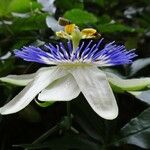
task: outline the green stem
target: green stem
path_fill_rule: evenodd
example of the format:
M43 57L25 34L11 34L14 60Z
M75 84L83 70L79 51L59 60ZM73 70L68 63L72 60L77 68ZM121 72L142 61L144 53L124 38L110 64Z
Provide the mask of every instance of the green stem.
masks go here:
M72 34L72 38L73 50L73 54L78 47L80 42L80 41L82 38L81 33L79 29L75 29L75 30L76 31L72 32L71 36Z
M72 39L73 47L73 54L78 47L80 42L80 39Z
M44 141L49 135L55 132L59 129L59 125L55 125L55 126L46 132L33 142L32 144L39 144L39 143ZM26 150L30 150L27 148L23 149Z
M59 126L57 125L55 126L46 132L32 143L35 144L39 143L43 141L51 134L59 129Z
M67 101L67 111L68 123L67 129L70 129L71 125L71 110L70 112L71 108L70 105L70 101Z

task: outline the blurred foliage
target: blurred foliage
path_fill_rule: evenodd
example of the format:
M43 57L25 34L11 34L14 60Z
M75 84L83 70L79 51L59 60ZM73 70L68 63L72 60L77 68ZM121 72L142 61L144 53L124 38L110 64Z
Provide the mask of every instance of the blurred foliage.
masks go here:
M38 69L41 65L34 63L27 63L13 57L13 49L19 49L24 45L34 44L35 45L40 45L45 42L53 42L58 39L54 37L54 33L51 29L47 27L46 20L46 16L51 16L58 20L59 15L67 18L81 27L81 29L85 27L91 27L96 28L99 33L109 41L118 41L118 43L124 43L128 49L136 48L136 52L138 56L137 60L130 66L111 68L111 71L123 79L137 78L144 77L149 77L150 73L150 41L150 0L137 0L139 1L130 0L55 0L54 4L56 8L55 14L43 11L41 5L35 0L0 0L0 76L4 76L10 74L16 74L31 73ZM5 116L0 116L0 150L22 149L21 147L28 149L37 149L68 150L72 149L87 150L135 150L150 149L150 144L149 140L150 136L150 111L149 107L150 101L150 86L147 85L135 91L130 89L124 89L125 83L119 82L116 89L116 82L112 83L112 87L116 93L116 97L118 102L120 113L118 118L112 121L106 121L95 114L89 106L82 95L71 102L72 124L71 130L67 131L67 120L64 116L66 115L66 108L65 103L53 103L55 104L45 103L42 104L37 102L40 107L34 102L22 111L16 114ZM1 83L0 84L0 93L1 97L0 104L1 106L8 101L22 89L8 84ZM35 140L42 135L42 140ZM43 133L48 131L51 129L48 135ZM58 123L55 129L51 127Z
M97 18L92 14L86 11L84 11L80 9L71 9L73 10L66 11L64 15L64 17L68 19L74 23L79 25L86 24L92 24L97 22ZM79 16L81 17L78 17Z

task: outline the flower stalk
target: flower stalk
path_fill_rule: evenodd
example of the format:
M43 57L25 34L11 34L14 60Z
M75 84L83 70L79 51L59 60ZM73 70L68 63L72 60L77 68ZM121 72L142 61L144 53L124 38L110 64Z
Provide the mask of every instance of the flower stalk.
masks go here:
M67 101L67 116L68 120L67 129L69 130L71 126L71 121L72 123L71 119L72 121L71 114L71 106L70 101Z

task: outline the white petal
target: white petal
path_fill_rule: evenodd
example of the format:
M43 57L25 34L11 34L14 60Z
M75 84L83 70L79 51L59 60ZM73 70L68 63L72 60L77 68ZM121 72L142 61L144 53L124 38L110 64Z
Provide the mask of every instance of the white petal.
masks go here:
M141 90L148 87L150 84L150 77L137 78L129 79L122 79L122 77L120 77L117 75L111 72L106 72L106 74L110 83L116 88L118 88L121 92L121 90L124 91L136 91Z
M50 16L47 16L46 18L46 22L47 26L53 30L54 32L58 31L63 30L64 27L63 27L59 25L57 20L54 18Z
M51 84L39 94L38 99L42 101L66 101L71 100L75 98L79 95L80 91L78 86L74 78L71 74L68 74L68 75L59 79L55 81Z
M48 69L46 68L48 67L44 67L40 68L37 72L37 73L28 74L18 75L9 75L5 77L1 77L0 80L0 81L12 84L21 86L25 86L34 79L35 75L39 72L41 72ZM49 70L54 68L52 67L50 68L49 69Z
M76 80L79 87L82 92L90 105L97 114L106 119L111 119L109 120L116 118L118 114L118 109L116 101L114 95L110 86L107 80L106 76L102 71L97 68L93 67L77 67L77 68L70 70Z
M35 75L35 73L31 74L27 74L21 75L9 75L5 77L0 78L0 81L13 84L15 85L24 86L28 84L28 83L32 81Z
M38 93L50 84L50 83L59 78L66 75L66 72L63 71L56 67L51 67L54 69L47 67L47 69L41 69L38 71L37 72L35 77L33 81L32 81L16 96L8 103L2 107L0 109L0 113L3 114L9 114L17 112L26 107L35 97Z
M41 4L43 7L43 9L41 10L51 13L55 13L56 9L56 8L53 3L54 3L55 0L37 0L37 2Z
M10 58L12 54L11 53L9 50L7 53L0 57L0 60L4 60Z

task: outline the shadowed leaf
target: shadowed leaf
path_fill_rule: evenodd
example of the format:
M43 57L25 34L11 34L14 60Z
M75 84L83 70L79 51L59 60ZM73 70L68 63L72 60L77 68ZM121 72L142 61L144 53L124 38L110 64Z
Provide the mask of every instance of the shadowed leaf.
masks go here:
M149 140L150 136L150 106L149 108L142 112L138 117L134 118L121 129L120 134L120 135L114 143L114 144L118 146L124 144L131 144L141 147L141 148L150 149L150 144Z

